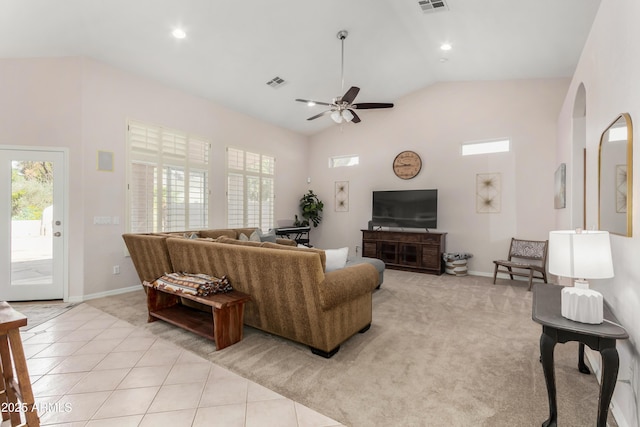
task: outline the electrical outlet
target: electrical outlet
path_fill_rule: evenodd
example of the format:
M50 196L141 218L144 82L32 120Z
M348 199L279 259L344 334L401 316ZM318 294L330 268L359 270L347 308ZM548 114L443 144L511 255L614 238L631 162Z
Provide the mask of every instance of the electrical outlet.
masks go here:
M113 274L115 275L120 274L120 267L119 265L115 265L114 267L113 265Z

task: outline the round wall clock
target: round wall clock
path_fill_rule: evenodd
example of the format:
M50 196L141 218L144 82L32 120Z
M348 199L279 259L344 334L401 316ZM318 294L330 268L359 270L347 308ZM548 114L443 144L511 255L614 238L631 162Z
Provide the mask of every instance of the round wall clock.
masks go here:
M403 151L396 156L393 162L393 169L395 174L400 178L405 180L414 178L421 171L422 163L420 156L416 153L412 151Z

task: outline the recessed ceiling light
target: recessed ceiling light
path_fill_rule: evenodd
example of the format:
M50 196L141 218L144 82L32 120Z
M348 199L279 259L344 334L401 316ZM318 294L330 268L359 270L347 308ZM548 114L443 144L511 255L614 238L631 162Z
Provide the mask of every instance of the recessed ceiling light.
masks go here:
M184 39L186 36L186 34L184 30L177 28L172 31L172 34L175 38L180 39Z
M452 49L452 48L451 44L447 43L445 43L440 46L440 49L444 51L448 51Z

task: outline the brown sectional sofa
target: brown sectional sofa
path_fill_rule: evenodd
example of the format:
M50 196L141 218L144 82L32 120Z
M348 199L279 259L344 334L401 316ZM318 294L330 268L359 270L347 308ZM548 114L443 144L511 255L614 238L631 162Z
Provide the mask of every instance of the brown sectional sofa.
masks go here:
M141 281L151 281L168 271L180 271L209 274L218 277L226 275L235 289L250 295L252 299L245 307L244 324L309 346L315 354L330 357L338 351L341 344L356 333L367 331L372 319L372 292L379 284L379 271L369 263L362 263L334 271L325 272L326 257L324 251L317 249L303 249L293 246L288 242L250 242L237 240L237 234L254 229L204 230L198 232L199 238L192 239L184 238L182 234L124 234L124 238Z

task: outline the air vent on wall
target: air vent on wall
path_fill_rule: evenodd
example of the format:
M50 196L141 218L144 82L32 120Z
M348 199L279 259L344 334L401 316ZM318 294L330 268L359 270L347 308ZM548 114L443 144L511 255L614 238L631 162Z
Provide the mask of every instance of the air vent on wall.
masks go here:
M444 0L419 0L418 3L420 7L424 13L431 13L435 12L448 10L448 7Z
M285 84L285 80L277 76L267 82L267 85L271 86L273 88L277 88Z

